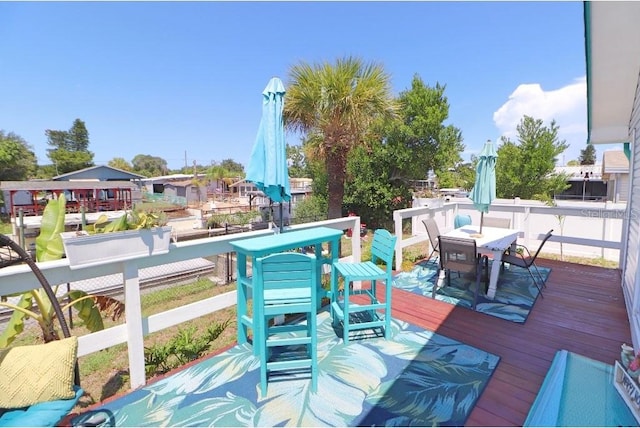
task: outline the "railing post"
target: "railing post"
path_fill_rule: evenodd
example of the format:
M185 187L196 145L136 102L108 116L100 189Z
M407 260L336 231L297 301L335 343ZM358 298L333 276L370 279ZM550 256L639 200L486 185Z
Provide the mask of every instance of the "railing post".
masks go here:
M360 234L361 226L360 216L354 216L353 219L354 223L352 229L352 240L351 238L352 246L352 262L355 263L362 261L361 248L361 238ZM338 253L338 258L340 255Z
M401 270L403 259L403 250L402 239L403 241L402 224L403 220L402 216L394 211L393 213L394 223L394 232L396 237L397 237L395 253L395 270ZM412 223L413 221L413 215L412 217Z
M19 223L19 244L23 249L27 250L25 242L24 229L25 228L24 223L24 214L22 208L20 208L18 212L19 216L18 215Z
M606 242L608 235L607 231L609 223L608 220L609 216L608 214L608 210L610 207L609 201L605 201L604 207L604 211L602 213L603 220L602 225L602 235L601 239ZM605 249L603 246L601 249L601 258L605 259Z
M517 229L520 227L522 220L520 215L514 209L514 212L512 212L512 228ZM520 199L521 198L518 197L514 198L514 205L520 205Z
M122 263L125 304L126 325L128 337L128 352L130 372L130 387L134 389L146 384L144 356L144 339L139 281L139 272L136 260L130 260Z

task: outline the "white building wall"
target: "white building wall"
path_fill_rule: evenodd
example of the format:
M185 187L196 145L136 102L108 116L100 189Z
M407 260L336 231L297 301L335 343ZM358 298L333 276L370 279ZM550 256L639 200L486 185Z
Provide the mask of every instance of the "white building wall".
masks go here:
M640 349L640 273L638 269L640 253L640 85L637 85L635 99L630 122L631 170L627 217L625 224L626 232L628 237L626 241L627 245L623 255L623 274L622 285L629 317L633 343L635 349Z

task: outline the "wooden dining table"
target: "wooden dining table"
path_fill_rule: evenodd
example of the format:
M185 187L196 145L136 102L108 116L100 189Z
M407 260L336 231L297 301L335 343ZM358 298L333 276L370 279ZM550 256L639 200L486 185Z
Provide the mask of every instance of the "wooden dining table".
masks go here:
M520 231L516 229L499 228L491 227L482 227L482 234L479 234L479 226L475 225L468 225L447 232L443 236L472 239L476 241L477 250L482 254L487 254L492 256L493 260L490 276L489 287L487 293L487 298L494 299L497 288L501 262L504 251L516 244Z
M248 275L249 260L280 252L313 246L318 268L318 302L329 293L322 288L321 274L323 264L332 265L339 257L339 241L344 231L326 227L314 227L306 229L292 230L280 233L232 241L230 243L237 255L237 338L238 344L247 343L247 335L249 327L253 330L254 344L260 339L256 335L261 334L254 329L255 308L252 307L251 315L248 311L248 300L258 293L262 293L261 285L262 281L255 274ZM323 243L329 243L330 250L327 256L323 254ZM258 347L254 346L254 355Z

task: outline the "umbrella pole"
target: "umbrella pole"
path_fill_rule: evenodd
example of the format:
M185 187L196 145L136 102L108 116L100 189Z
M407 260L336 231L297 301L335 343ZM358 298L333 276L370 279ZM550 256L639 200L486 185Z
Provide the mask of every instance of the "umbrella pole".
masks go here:
M283 224L284 226L283 217L283 202L285 194L284 195L284 190L281 186L280 191L280 199L279 212L280 216L279 221L280 225L279 226L279 232L282 233L283 231Z
M483 214L484 214L481 210L481 218L480 225L479 234L482 234L483 220Z

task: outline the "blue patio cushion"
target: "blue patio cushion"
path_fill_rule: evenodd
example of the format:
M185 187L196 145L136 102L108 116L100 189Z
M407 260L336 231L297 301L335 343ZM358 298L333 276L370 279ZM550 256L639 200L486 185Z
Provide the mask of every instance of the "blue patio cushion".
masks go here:
M84 392L80 387L74 386L74 390L75 394L73 398L64 400L56 400L39 403L27 407L15 409L0 409L0 426L30 426L34 427L39 426L54 426L60 422L73 408Z

